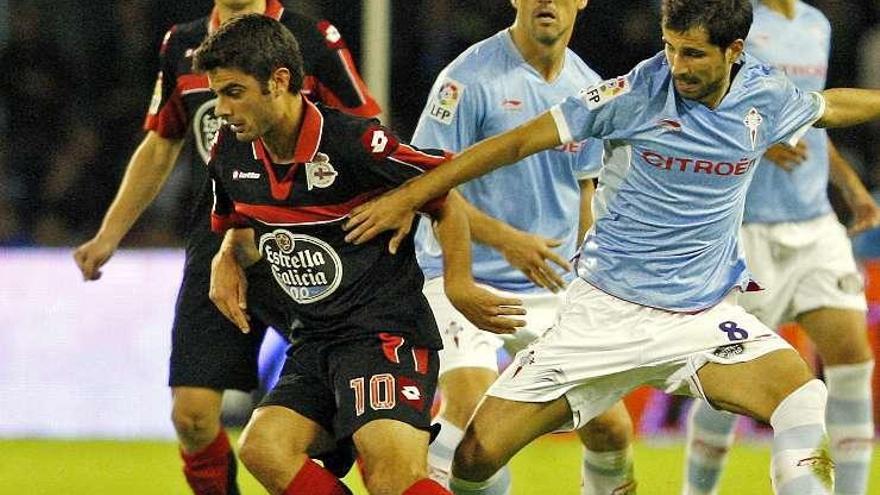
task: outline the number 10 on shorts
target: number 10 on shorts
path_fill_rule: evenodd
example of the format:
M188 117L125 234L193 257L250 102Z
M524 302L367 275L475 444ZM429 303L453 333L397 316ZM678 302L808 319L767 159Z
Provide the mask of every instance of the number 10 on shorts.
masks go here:
M393 375L386 373L371 376L369 380L369 397L370 407L374 410L383 410L392 409L396 406L395 387L395 379ZM355 411L357 416L363 415L365 411L366 401L366 381L364 377L359 377L350 380L350 388L354 390L355 400Z

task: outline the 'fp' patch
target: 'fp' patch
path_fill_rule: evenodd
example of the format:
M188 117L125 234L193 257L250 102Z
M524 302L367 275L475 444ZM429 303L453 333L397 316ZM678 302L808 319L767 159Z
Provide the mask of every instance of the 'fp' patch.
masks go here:
M429 116L439 122L447 125L451 123L465 87L460 83L454 80L447 78L440 87L438 91L433 95L430 103Z
M580 96L590 110L594 110L604 105L614 99L631 91L631 87L627 77L623 76L611 79L602 82L597 85L587 88L581 91Z

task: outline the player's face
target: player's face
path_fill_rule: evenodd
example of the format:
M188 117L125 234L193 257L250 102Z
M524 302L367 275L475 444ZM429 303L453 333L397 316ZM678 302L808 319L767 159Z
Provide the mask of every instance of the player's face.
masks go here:
M511 0L517 11L516 24L523 26L531 39L542 44L553 44L572 30L578 11L586 7L587 0Z
M223 118L231 127L239 141L252 141L266 134L270 129L276 113L273 108L274 102L271 92L265 92L263 87L257 79L237 69L219 68L208 72L209 85L218 98L215 110L216 116Z
M727 92L731 68L742 50L742 40L737 40L725 49L710 43L708 32L700 26L683 32L669 30L664 27L662 30L666 57L670 67L675 87L681 97L698 101L712 108L716 106Z

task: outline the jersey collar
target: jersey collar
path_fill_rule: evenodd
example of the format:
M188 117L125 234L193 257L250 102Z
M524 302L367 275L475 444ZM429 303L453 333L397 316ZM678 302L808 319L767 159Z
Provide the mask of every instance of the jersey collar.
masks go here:
M279 0L267 0L264 15L271 17L276 20L279 20L284 11L284 7ZM217 30L220 26L219 12L215 6L210 15L208 30L209 34Z
M318 108L304 96L301 96L304 107L303 121L302 122L294 151L292 163L306 163L312 161L319 147L322 135L323 125L323 116ZM261 138L252 142L254 157L270 164L271 160Z

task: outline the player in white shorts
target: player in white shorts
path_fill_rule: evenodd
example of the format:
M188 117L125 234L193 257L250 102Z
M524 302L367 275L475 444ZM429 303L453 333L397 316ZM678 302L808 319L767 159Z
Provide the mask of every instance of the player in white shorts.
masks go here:
M434 479L447 484L454 451L463 436L464 428L485 391L498 376L498 349L503 346L512 355L553 325L562 295L550 291L561 289L575 277L566 260L574 255L591 218L589 203L593 192L593 181L602 163L602 143L591 139L525 158L513 169L501 171L459 187L459 192L475 207L470 218L473 235L487 245L473 244L473 270L476 281L502 296L520 300L527 313L524 325L513 335L503 337L478 329L454 309L444 294L441 253L427 222L422 221L416 236L417 255L427 280L424 291L434 311L444 344L440 357L439 387L443 401L437 420L443 427L429 449L429 463ZM512 26L470 47L445 68L437 78L412 140L419 147L460 151L484 137L509 130L544 111L579 89L602 80L567 46L579 11L587 3L582 0L565 0L550 4L537 0L513 0L516 16ZM578 432L584 446L581 491L585 494L621 494L635 492L630 443L632 424L623 403L617 403ZM487 489L493 493L508 493L511 483L509 470L504 466ZM567 269L562 272L550 265L550 260Z
M714 406L769 422L773 428L772 486L777 495L830 494L835 470L826 449L825 412L827 390L793 348L728 298L754 288L738 239L747 188L762 155L775 143L796 143L810 127L842 127L880 119L880 90L840 89L802 92L783 74L742 50L753 18L750 0L662 0L664 52L642 62L627 75L587 88L525 124L472 146L446 164L353 211L346 226L349 242L360 243L386 230L396 230L388 248L394 250L409 229L416 207L449 189L532 154L589 137L604 139L605 157L593 203L594 222L583 243L577 265L578 279L571 284L557 325L519 354L478 407L455 454L451 484L455 493L484 493L488 481L515 453L538 436L567 424L575 427L589 420L606 402L615 400L641 382L703 397Z
M874 362L868 341L865 314L867 308L862 283L847 233L834 214L827 196L828 180L838 186L849 204L854 218L852 233L877 225L880 215L875 203L847 162L834 148L823 129L810 129L794 147L776 146L767 151L747 194L741 238L749 268L766 290L741 297L740 304L772 329L785 322L798 321L815 343L822 360L828 395L826 417L831 453L837 474L835 494L860 495L866 494L874 431L871 401L871 379ZM761 1L755 5L755 20L746 42L746 51L783 70L800 89L820 92L825 86L831 38L830 23L821 11L799 0ZM720 473L733 440L736 417L697 400L688 418L688 443L684 495L700 495L716 493Z

